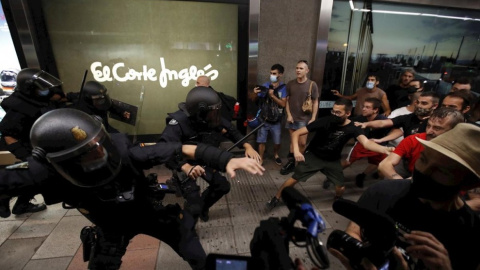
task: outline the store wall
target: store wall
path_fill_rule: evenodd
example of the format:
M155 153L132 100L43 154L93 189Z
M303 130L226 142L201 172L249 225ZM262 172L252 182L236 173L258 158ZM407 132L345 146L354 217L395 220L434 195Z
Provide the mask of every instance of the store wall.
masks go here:
M316 45L317 31L321 1L315 0L262 0L260 3L260 11L258 31L258 72L257 77L258 83L268 81L270 68L273 64L278 63L285 67L284 81L287 82L295 78L295 66L299 60L306 60L312 64Z

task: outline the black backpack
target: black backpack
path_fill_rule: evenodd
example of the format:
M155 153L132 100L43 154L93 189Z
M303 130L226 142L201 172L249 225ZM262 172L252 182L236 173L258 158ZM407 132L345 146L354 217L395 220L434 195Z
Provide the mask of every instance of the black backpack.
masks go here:
M266 98L262 99L261 104L259 109L261 110L260 116L262 120L271 123L275 123L279 121L283 115L283 112L277 103L270 98L268 97L264 97ZM282 84L274 90L274 95L278 95L278 89L280 89L286 85Z
M217 92L217 93L220 98L222 102L221 113L222 117L229 121L235 120L239 119L241 115L241 111L240 110L236 112L234 108L237 101L234 97L225 94L221 92Z

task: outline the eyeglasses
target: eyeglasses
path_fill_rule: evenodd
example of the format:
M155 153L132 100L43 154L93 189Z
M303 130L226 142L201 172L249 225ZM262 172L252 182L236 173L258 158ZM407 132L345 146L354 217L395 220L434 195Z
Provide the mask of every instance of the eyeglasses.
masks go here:
M341 116L342 114L342 112L341 111L337 111L331 110L331 114L337 116Z

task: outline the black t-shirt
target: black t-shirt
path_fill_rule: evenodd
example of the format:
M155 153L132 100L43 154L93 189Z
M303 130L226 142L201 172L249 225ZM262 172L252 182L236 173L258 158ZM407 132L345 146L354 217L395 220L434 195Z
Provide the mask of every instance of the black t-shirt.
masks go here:
M386 92L389 103L391 110L405 106L409 105L410 104L410 100L408 99L408 95L407 88L403 88L399 85L391 85L384 91Z
M401 128L403 129L404 137L411 136L409 135L425 132L428 121L428 118L423 120L421 120L413 113L411 114L403 115L395 117L391 119L395 128Z
M480 219L478 215L473 212L471 208L466 205L458 210L450 212L435 210L428 205L423 203L410 192L411 180L386 180L377 183L368 188L362 195L358 201L360 206L379 211L388 215L395 221L400 223L410 230L416 230L429 232L433 235L445 246L448 251L451 262L454 269L475 269L480 263L480 250L479 246L480 240Z
M351 138L356 138L360 135L364 135L363 131L360 127L356 127L352 121L348 124L344 126L339 126L334 124L330 124L330 116L326 116L318 119L306 126L309 133L316 131L314 136L308 145L307 149L322 159L329 160L337 160L341 158L341 153L344 146Z

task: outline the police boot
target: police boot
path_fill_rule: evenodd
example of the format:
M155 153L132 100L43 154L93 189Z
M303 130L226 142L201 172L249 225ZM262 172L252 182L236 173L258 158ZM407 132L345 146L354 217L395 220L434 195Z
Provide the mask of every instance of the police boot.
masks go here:
M38 204L34 204L30 202L30 198L26 197L22 195L18 197L16 202L14 206L13 205L12 213L16 215L20 215L26 213L32 213L42 211L46 209L47 208L45 204L44 203Z
M8 218L11 214L10 207L10 198L6 199L1 199L0 202L0 217L4 218Z

